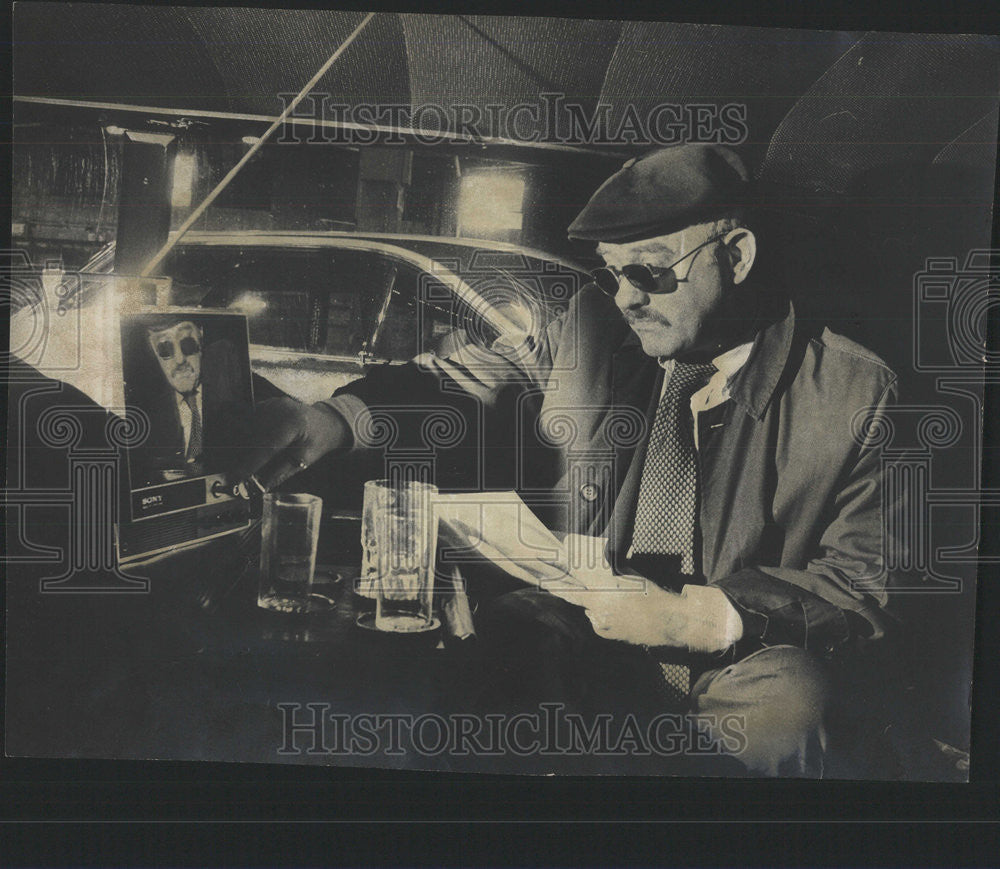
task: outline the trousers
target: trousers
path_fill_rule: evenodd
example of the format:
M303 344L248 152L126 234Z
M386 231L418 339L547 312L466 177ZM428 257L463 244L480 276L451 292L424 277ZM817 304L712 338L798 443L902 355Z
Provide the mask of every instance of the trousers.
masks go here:
M822 777L827 742L826 725L831 702L833 680L825 664L806 650L791 646L764 647L732 663L721 665L719 659L694 657L692 687L684 708L668 709L660 687L661 674L657 663L644 649L597 636L580 608L542 590L528 589L505 593L481 605L476 619L484 668L480 706L509 711L531 710L541 703L557 703L584 716L632 714L646 721L669 710L685 717L703 748L707 739L719 750L667 761L663 772L676 768L677 774L738 775L769 777Z

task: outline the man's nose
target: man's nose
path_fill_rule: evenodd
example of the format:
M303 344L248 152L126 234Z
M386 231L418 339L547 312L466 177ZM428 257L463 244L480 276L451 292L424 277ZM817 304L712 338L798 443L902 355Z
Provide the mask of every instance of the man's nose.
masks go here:
M615 301L620 310L625 311L645 306L649 303L649 295L640 289L636 287L633 283L623 276L619 276L619 284L618 291L615 297Z

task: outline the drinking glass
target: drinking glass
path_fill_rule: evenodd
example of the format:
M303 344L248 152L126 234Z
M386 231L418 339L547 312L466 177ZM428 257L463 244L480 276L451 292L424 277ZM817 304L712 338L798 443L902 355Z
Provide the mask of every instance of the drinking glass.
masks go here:
M431 484L383 479L365 483L362 523L363 564L358 586L358 593L375 597L376 604L374 622L375 630L397 632L417 632L434 627L433 608L434 561L437 538L437 521L433 506L438 489Z
M314 574L322 505L322 498L306 494L268 493L263 496L263 517L260 578L258 605L263 608L284 613L305 613L311 609L311 590Z

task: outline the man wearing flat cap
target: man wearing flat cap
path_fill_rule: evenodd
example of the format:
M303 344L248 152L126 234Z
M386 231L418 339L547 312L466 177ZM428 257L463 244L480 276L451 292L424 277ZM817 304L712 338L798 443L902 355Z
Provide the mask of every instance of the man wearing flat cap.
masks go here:
M629 162L600 187L569 228L570 237L594 242L605 265L538 339L529 363L517 362L535 388L538 440L523 451L533 480L562 495L562 511L545 519L566 532L607 539L606 557L616 576L644 578L638 593L609 586L564 600L539 589L514 590L481 607L477 626L496 653L494 680L596 710L609 698L645 698L651 707L687 710L711 736L719 721L739 717L738 747L713 733L750 775L821 775L836 673L849 672L858 652L890 631L884 566L882 460L872 434L895 397L896 377L873 353L813 323L797 321L789 299L749 280L757 255L757 240L746 219L752 183L738 154L722 146L690 145L663 149ZM351 448L357 423L369 406L413 400L420 377L437 376L493 396L502 385L496 367L480 375L467 359L439 359L359 380L313 408L272 407L287 420L267 451L252 460L274 481L332 449ZM568 418L573 442L545 435ZM635 422L626 436L613 420Z

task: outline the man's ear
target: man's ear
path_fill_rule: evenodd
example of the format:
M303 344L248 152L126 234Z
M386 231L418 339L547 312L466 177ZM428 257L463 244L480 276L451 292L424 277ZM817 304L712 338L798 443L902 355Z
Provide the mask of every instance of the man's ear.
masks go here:
M744 227L741 227L733 230L725 236L724 241L729 254L734 284L740 284L746 279L755 261L756 255L756 239L752 231Z

